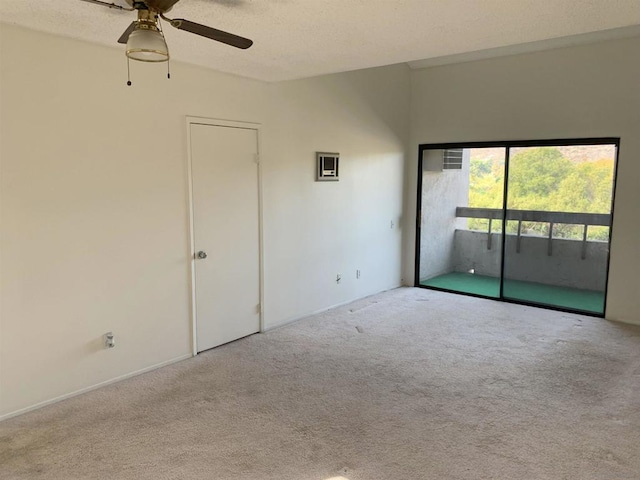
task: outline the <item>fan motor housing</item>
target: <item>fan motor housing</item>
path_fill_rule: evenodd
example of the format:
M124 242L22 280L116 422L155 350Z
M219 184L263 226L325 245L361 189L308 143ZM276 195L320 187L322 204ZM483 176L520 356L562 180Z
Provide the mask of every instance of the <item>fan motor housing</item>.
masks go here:
M164 13L170 11L171 9L179 0L146 0L142 1L136 0L125 0L129 5L134 8L140 8L140 4L144 5L149 9L160 13Z

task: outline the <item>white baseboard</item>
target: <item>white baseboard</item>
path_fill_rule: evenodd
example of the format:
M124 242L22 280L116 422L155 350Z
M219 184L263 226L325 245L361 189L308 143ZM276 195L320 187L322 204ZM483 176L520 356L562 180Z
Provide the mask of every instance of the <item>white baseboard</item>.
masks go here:
M126 374L104 381L94 385L77 390L73 392L56 397L52 399L41 402L0 416L0 421L24 414L31 411L80 395L117 382L143 374L193 357L191 353L163 362Z
M77 390L73 392L56 397L6 414L0 415L0 422L7 419L24 414L29 412L91 391L114 383L146 373L153 370L179 362L194 356L190 353L170 360L104 381L94 385ZM403 284L397 284L376 292L371 293L320 309L290 318L276 324L267 326L263 331L264 332L273 330L317 314L355 302L376 294L403 287Z
M327 307L323 308L290 318L284 320L273 325L269 325L264 328L261 333L263 333L294 323L305 318L331 310L363 299L384 292L404 287L402 283L379 291L367 294L363 296L355 298Z

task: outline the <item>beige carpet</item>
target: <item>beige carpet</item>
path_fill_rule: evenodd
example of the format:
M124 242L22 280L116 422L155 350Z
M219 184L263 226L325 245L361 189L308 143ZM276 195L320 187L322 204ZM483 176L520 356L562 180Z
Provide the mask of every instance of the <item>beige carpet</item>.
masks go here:
M338 476L349 480L460 479L515 479L638 480L640 476L640 329L599 319L417 289L404 288L380 294L302 321L212 350L187 361L0 423L0 477L4 479L188 479L325 480Z

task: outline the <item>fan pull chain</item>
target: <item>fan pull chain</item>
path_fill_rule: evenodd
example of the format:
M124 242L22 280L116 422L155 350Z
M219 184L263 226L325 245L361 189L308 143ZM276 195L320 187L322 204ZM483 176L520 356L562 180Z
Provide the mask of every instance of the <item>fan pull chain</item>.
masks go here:
M128 56L127 58L127 70L128 78L127 85L130 86L132 85L132 83L130 79L130 60Z
M170 62L171 61L167 60L167 78L169 79L171 78L170 73Z

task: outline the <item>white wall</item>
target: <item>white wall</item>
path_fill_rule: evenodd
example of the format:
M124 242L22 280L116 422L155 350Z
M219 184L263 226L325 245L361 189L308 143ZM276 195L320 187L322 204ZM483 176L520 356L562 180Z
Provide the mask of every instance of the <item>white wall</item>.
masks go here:
M621 137L618 178L614 216L609 286L606 317L610 319L640 324L640 215L640 54L640 37L628 39L427 69L412 72L412 113L410 155L408 168L407 219L415 219L415 202L418 144L425 143L570 138L616 136ZM412 250L414 241L408 231L405 247L405 274L408 278L413 270ZM414 220L408 220L407 229L414 229Z
M169 82L163 66L132 64L133 87L126 87L126 62L122 51L2 25L0 41L0 157L1 161L0 234L0 416L163 363L188 356L191 349L185 115L263 123L263 142L265 274L265 317L268 327L398 284L401 277L401 222L404 152L409 115L409 73L405 67L392 67L275 85L230 76L174 62ZM313 182L315 150L336 150L342 154L342 180L334 185ZM102 335L109 330L116 334L116 349L101 349ZM362 269L362 280L355 282L355 268ZM343 273L343 282L337 286L334 274Z
M395 66L270 85L269 93L273 108L262 144L271 156L263 166L265 218L265 289L266 323L271 326L295 319L315 311L402 284L402 230L404 155L409 129L409 69L405 66ZM315 151L340 152L340 182L315 182ZM356 280L356 269L361 271L361 278ZM336 283L338 273L342 278L340 284Z

